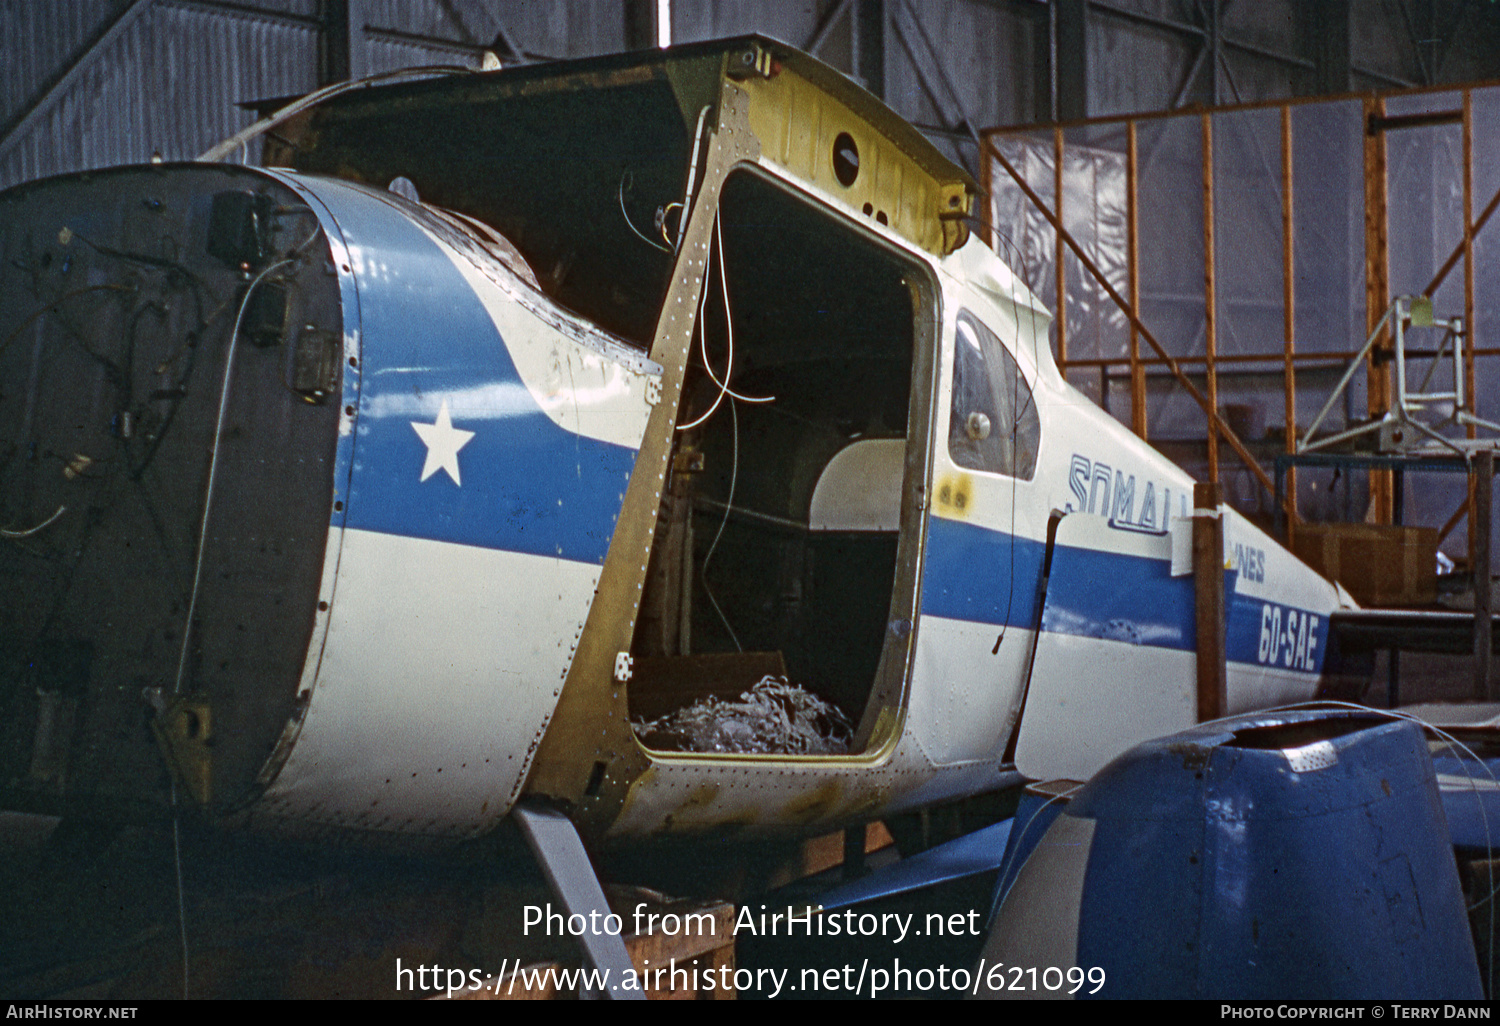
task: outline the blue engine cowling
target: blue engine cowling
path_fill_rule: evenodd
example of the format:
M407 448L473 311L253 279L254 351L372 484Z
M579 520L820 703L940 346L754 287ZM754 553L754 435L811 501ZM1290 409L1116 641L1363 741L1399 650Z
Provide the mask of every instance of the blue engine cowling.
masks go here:
M1138 746L1109 764L1082 789L1043 836L1003 900L985 947L986 966L1035 967L1039 990L1046 987L1049 967L1103 967L1107 981L1096 997L1252 999L1458 999L1484 996L1430 754L1420 730L1411 723L1344 711L1298 711L1246 716L1203 726Z

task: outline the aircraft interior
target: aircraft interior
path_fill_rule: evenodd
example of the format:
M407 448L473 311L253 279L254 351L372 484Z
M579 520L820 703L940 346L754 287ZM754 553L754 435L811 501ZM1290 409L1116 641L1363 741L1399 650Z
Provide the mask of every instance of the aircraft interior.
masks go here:
M834 218L761 174L742 169L729 176L722 193L715 245L678 426L672 473L665 491L646 595L635 639L636 670L630 693L632 717L640 719L706 696L733 697L767 674L783 676L832 705L847 726L845 750L859 751L874 727L863 720L886 655L889 620L899 617L900 516L912 399L915 308L924 294L920 275L867 234Z

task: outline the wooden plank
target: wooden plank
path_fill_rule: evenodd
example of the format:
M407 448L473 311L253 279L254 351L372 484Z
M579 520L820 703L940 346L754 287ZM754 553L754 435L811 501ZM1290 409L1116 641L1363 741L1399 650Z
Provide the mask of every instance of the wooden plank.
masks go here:
M1138 156L1136 124L1133 120L1127 123L1127 183L1128 279L1130 302L1136 310L1140 307L1138 205ZM1131 401L1132 429L1142 440L1147 439L1148 430L1146 386L1145 371L1140 359L1139 333L1133 323L1130 330L1129 355L1131 374Z
M1215 359L1220 366L1234 364L1264 364L1266 369L1250 373L1280 374L1285 358L1285 353L1221 353ZM1294 362L1300 364L1322 363L1328 365L1324 369L1342 369L1357 355L1356 351L1342 350L1315 351L1298 351L1293 356ZM1170 367L1174 363L1181 367L1200 367L1207 361L1202 357L1188 356L1173 358L1143 355L1140 361L1145 368ZM1129 366L1128 356L1097 358L1076 358L1068 361L1068 368ZM1500 347L1485 347L1474 350L1476 357L1500 356Z
M1055 242L1056 286L1056 318L1057 358L1060 364L1068 359L1066 314L1067 306L1066 278L1064 256L1064 237L1067 233L1063 226L1063 169L1064 143L1063 130L1059 127L1054 130L1054 190L1056 217L1055 224L1057 235Z
M765 889L774 890L801 879L821 873L845 863L847 850L851 835L857 838L857 831L864 830L864 853L870 854L894 844L894 839L883 823L876 821L863 826L858 826L812 838L801 843L795 856L776 870L768 879Z
M1284 335L1283 358L1285 419L1285 452L1294 454L1296 449L1295 320L1295 266L1293 176L1293 142L1290 106L1283 105L1280 112L1283 289L1283 319ZM1291 466L1286 470L1285 541L1289 546L1293 543L1297 524L1297 467Z
M1079 259L1084 268L1125 315L1172 373L1174 377L1217 426L1219 432L1267 492L1274 495L1275 488L1270 476L1249 451L1202 392L1189 379L1176 358L1169 355L1156 337L1142 322L1135 307L1119 294L1104 274L1076 241L1062 226L1056 215L1041 199L1004 155L992 147L987 151L1012 178L1028 199L1050 222Z
M1201 116L1204 263L1206 388L1208 407L1218 412L1216 308L1213 145L1211 116L1206 113ZM1220 481L1218 417L1208 419L1208 476L1211 483Z
M1217 719L1227 714L1226 625L1224 583L1224 540L1220 484L1212 482L1195 484L1192 545L1195 592L1197 703L1199 723Z
M1428 297L1432 297L1445 279L1447 275L1463 256L1465 251L1465 241L1461 239L1442 266L1438 270L1422 294ZM1476 235L1482 230L1496 210L1500 208L1500 190L1497 190L1473 225L1470 236Z
M1288 99L1272 99L1224 105L1215 109L1216 113L1237 113L1269 109L1285 105L1304 106L1368 100L1371 95L1370 91L1342 91L1334 93L1324 93ZM1059 126L1065 128L1086 128L1092 126L1118 126L1127 116L1114 114L1060 120ZM1451 93L1454 87L1450 82L1431 86L1390 90L1381 95L1388 97L1416 97L1439 93ZM1144 122L1166 120L1185 115L1181 107L1131 114L1127 118ZM998 135L1005 135L1034 131L1037 127L1032 121L990 126L984 131ZM1469 82L1469 88L1481 89L1500 86L1500 79L1480 79Z
M1389 305L1389 280L1387 153L1384 133L1365 131L1364 143L1366 334L1373 332ZM1372 419L1379 419L1390 409L1391 399L1390 361L1393 355L1393 340L1390 328L1386 326L1370 355L1367 366L1367 410ZM1393 523L1393 483L1390 471L1373 470L1369 472L1370 490L1375 522L1385 524ZM1385 115L1384 99L1372 98L1364 102L1364 124L1369 125Z
M1439 544L1451 533L1458 523L1471 510L1473 491L1473 481L1471 476L1465 497L1455 511L1439 530L1437 539Z
M696 904L675 902L654 910L681 916L690 914L707 918L695 919L692 933L678 927L674 933L662 928L625 938L625 946L640 980L644 981L648 1000L733 999L736 995L732 985L725 987L723 981L733 979L735 906L725 903ZM577 965L558 961L533 963L516 971L485 977L478 986L453 993L451 1000L549 1000L576 996L559 993L555 985L558 972L573 972ZM448 1000L448 994L438 994L435 1000ZM632 921L630 915L621 916L627 925Z
M1494 474L1494 452L1486 450L1476 454L1473 462L1474 498L1472 522L1474 526L1474 544L1470 551L1471 572L1473 576L1475 624L1474 637L1474 697L1481 701L1493 699L1490 684L1492 649L1491 538Z

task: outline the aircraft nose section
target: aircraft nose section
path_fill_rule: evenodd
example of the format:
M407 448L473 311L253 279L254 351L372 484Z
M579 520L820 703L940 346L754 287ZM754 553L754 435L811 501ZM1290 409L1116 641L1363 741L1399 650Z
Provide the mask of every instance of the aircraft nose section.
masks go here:
M0 194L0 579L0 805L41 809L163 809L171 802L154 728L167 732L183 792L213 810L242 801L299 705L299 681L314 631L333 494L343 327L338 279L328 273L329 246L317 219L295 192L253 170L183 164L101 170L23 185Z
M343 405L354 412L352 430L338 440L348 483L327 604L327 637L314 665L307 711L283 765L256 809L271 819L383 832L468 836L484 831L512 806L554 709L592 604L651 407L653 365L639 352L551 303L533 284L439 212L351 183L283 174L321 208L342 245L357 289L357 351Z

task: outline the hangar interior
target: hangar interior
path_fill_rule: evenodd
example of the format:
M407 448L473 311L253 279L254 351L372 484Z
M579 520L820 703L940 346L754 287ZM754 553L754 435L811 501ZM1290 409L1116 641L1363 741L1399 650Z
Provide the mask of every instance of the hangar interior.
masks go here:
M1305 559L1406 568L1362 583L1361 604L1489 611L1500 542L1486 486L1465 456L1500 438L1500 200L1500 5L1481 0L556 0L73 0L0 5L0 190L49 176L127 163L188 161L251 123L267 103L354 78L419 66L510 68L759 33L820 58L873 93L982 185L970 225L1053 311L1052 353L1070 384ZM708 517L664 521L631 651L642 660L694 652L781 651L787 671L824 680L859 749L871 742L887 595L915 560L889 529L853 537L808 529L816 472L848 439L902 440L924 294L901 259L859 234L827 235L815 212L744 171L725 185L723 232L704 330L718 337L732 315L747 362L736 388L781 399L774 407L740 403L687 442L712 467L707 486L736 503ZM147 993L181 969L183 992L243 995L388 996L386 954L443 950L457 961L510 943L516 925L485 912L533 891L532 875L473 880L460 862L417 880L399 854L355 870L320 852L313 870L250 839L97 831L72 821L55 830L0 813L19 858L10 868L15 913L0 924L0 993L85 996ZM537 119L526 187L484 214L523 251L545 286L626 339L649 338L667 260L621 254L629 239L612 213L652 191L676 195L688 155L682 136L653 122L660 95L612 109L560 99L501 113ZM796 846L771 847L714 881L725 893L758 894L895 843L915 849L996 817L993 807L929 810ZM1495 696L1489 650L1405 651L1384 639L1364 701L1377 705ZM361 129L405 150L401 167L361 169L379 179L484 150L458 117L451 126L374 124ZM589 119L628 122L633 178L588 192ZM621 855L621 877L663 886L699 868L697 850ZM192 988L176 960L185 842L203 977ZM354 951L330 922L348 907L380 957ZM382 921L395 904L428 947L384 935ZM274 134L248 144L239 160L251 165L287 152ZM667 585L683 563L701 579L686 608ZM686 382L689 409L708 409L717 379ZM275 928L298 938L253 970ZM667 707L642 687L631 712L654 717ZM580 265L568 243L602 225ZM525 861L522 840L507 826L499 843ZM765 250L797 251L804 261L762 262ZM563 942L535 950L538 959L571 957ZM545 133L551 120L570 124L566 146ZM254 891L220 889L235 876L256 877ZM1464 878L1479 903L1490 878ZM841 381L833 400L808 382ZM434 197L458 208L474 197Z

